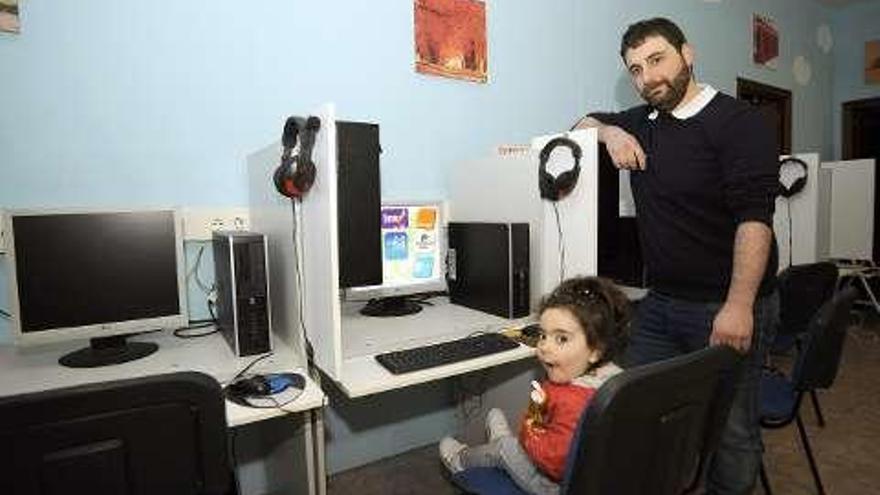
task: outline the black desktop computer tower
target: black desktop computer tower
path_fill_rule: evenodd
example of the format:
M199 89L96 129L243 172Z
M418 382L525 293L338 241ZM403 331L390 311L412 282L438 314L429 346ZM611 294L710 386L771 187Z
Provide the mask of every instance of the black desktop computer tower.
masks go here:
M213 251L217 297L216 310L217 325L236 356L248 356L269 352L272 348L269 287L267 261L267 245L265 235L251 232L235 231L215 231L213 235Z
M370 123L337 121L337 163L338 209L339 284L341 288L375 285L383 283L381 231L380 152L379 125Z
M449 222L448 227L447 277L450 302L507 318L518 318L530 315L529 236L529 224L524 223Z

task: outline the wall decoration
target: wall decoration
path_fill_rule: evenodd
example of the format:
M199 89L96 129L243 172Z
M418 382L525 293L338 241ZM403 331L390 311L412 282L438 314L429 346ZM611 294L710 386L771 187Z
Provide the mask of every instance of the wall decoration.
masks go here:
M777 62L779 54L779 34L774 22L769 18L755 14L753 17L753 60L756 64L773 69L777 68Z
M484 2L477 0L414 0L415 62L415 70L420 73L485 83L487 78L486 10Z
M792 70L795 81L802 86L806 86L811 80L812 71L810 62L803 56L799 55L794 60Z
M826 24L821 24L817 29L817 45L819 46L823 53L830 53L833 46L833 37L830 26Z
M880 84L880 40L867 41L865 45L865 82L868 84Z
M20 31L20 22L19 15L18 0L0 0L0 32L19 33Z

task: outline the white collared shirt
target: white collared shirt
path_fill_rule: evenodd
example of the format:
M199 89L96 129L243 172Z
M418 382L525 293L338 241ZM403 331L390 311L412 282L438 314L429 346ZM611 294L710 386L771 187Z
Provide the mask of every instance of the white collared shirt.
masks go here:
M672 116L680 120L684 120L692 117L699 113L715 96L718 92L713 87L707 84L699 84L700 92L690 101L685 104L678 107L671 112ZM659 110L655 109L647 116L651 120L655 120L659 114Z

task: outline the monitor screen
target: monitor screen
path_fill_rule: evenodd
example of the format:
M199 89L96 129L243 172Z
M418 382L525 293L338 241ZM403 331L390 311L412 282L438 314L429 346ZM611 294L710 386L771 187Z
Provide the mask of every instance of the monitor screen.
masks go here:
M187 324L182 272L182 244L177 216L173 210L158 211L61 213L11 213L6 220L12 234L12 290L18 341L25 344L68 339L101 337Z
M397 297L446 290L444 265L445 261L445 247L443 213L443 206L441 202L389 202L382 205L380 210L381 220L380 227L383 281L381 285L349 288L348 293L352 299L382 298Z

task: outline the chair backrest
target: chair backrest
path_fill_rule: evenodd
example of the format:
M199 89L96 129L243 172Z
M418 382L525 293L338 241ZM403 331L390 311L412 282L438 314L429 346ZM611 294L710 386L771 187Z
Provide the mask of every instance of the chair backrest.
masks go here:
M780 300L780 323L779 334L797 334L807 331L810 320L821 305L832 297L838 278L838 270L835 264L828 261L806 264L788 266L778 277Z
M833 383L838 371L847 329L850 321L850 312L858 293L856 287L848 287L838 292L817 311L810 324L806 339L797 358L792 374L792 381L796 390L803 391L819 388L829 388Z
M102 494L220 494L235 491L227 452L225 405L219 384L208 375L192 372L180 372L0 398L0 492L7 495Z
M728 346L716 346L664 361L629 369L611 379L602 386L581 418L577 434L569 454L562 493L585 495L613 494L618 495L677 495L692 487L702 477L707 459L717 445L721 428L726 420L732 396L732 378L739 355Z

